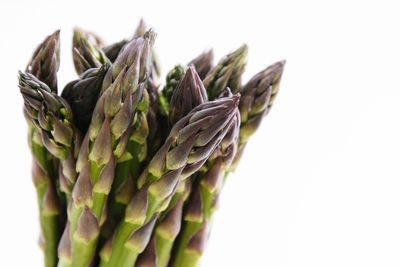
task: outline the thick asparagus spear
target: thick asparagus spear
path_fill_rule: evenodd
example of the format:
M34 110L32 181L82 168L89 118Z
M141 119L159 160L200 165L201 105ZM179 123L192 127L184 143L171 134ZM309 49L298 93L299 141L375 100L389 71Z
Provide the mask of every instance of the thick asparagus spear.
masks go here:
M43 144L40 131L33 123L26 107L23 111L28 122L28 139L32 155L33 177L37 193L39 210L41 233L41 241L44 254L45 264L46 267L54 267L57 263L57 246L60 235L59 231L60 217L60 203L57 195L56 182L57 177L55 169L57 164L55 159L47 150ZM26 69L26 71L32 74L40 80L48 84L52 92L57 93L57 72L59 68L59 31L56 31L45 39L36 49Z
M205 86L207 90L209 99L212 100L216 98L228 87L235 93L239 90L241 83L241 76L244 71L248 49L246 45L242 45L240 48L234 51L222 58L216 66L209 71L207 75L203 81Z
M192 60L188 63L188 66L193 65L195 68L199 76L202 80L205 78L212 68L213 66L214 57L213 50L209 50L209 51L204 52Z
M232 122L239 100L239 96L235 96L203 104L194 109L186 116L176 123L166 141L156 154L139 179L139 190L134 196L127 207L124 219L117 229L113 237L103 248L101 252L101 267L109 267L113 266L130 267L134 265L138 256L145 248L151 236L151 232L159 213L167 207L174 193L179 182L185 179L200 168L222 140Z
M165 214L156 228L153 234L154 236L156 261L157 267L166 267L168 263L174 241L179 232L180 228L183 202L187 199L189 192L188 188L190 185L187 180L180 184L179 189L175 194ZM190 66L176 88L173 91L170 103L169 121L170 125L174 125L178 121L189 113L194 108L201 104L207 102L207 93L201 80L193 66Z
M196 266L203 252L208 230L209 223L212 215L216 199L217 198L222 184L224 171L229 167L236 152L237 146L237 140L240 120L239 112L237 112L234 120L227 134L221 143L220 147L215 152L208 160L205 164L202 170L197 173L195 183L192 187L192 191L190 199L183 218L183 224L180 235L176 244L176 253L172 260L172 266L177 267L189 267Z
M68 213L68 226L65 231L60 245L59 254L61 259L59 266L88 267L93 259L98 239L100 228L106 218L104 212L106 202L114 177L114 170L116 161L123 156L129 138L131 125L139 102L142 97L145 79L148 75L148 65L150 49L154 36L153 32L149 32L143 37L137 38L128 43L107 73L103 81L103 92L97 102L88 131L82 144L77 163L77 169L80 173L73 191Z

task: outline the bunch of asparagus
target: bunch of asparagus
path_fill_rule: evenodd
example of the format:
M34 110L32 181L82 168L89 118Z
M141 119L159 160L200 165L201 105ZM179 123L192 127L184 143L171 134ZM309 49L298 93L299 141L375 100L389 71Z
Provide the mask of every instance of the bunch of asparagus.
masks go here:
M111 267L197 267L210 231L210 223L226 178L236 167L247 143L271 108L279 89L284 62L277 62L257 74L242 86L241 79L246 60L247 46L243 46L224 57L214 66L212 51L204 52L184 66L179 64L169 72L160 91L159 64L153 52L155 33L141 21L133 37L107 46L96 34L75 28L73 39L73 60L79 78L65 85L60 97L58 93L57 73L60 63L59 30L47 37L36 49L25 71L19 73L19 86L24 102L24 113L28 126L28 138L32 156L32 175L38 199L41 232L40 243L43 250L46 267L86 267L90 266Z

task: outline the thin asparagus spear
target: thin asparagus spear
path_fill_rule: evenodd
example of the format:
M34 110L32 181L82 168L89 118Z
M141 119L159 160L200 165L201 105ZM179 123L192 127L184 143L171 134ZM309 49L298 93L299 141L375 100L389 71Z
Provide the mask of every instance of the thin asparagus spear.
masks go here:
M69 206L68 217L68 225L62 238L59 251L60 259L60 266L88 267L93 259L97 244L100 228L105 220L105 205L114 177L115 162L123 156L130 133L130 127L136 111L138 103L142 97L145 79L148 75L148 61L151 45L153 41L154 35L150 30L145 36L132 40L123 50L107 73L103 81L103 91L95 107L89 129L82 144L77 163L77 170L80 172L72 194L72 200Z
M203 81L208 93L209 99L212 100L216 98L228 87L235 93L239 90L241 83L241 76L244 71L248 49L246 45L242 45L240 48L234 51L222 58L216 66L209 71L206 77Z
M84 31L75 27L73 37L73 47L72 45L73 58L75 69L78 75L82 75L86 71L91 68L98 68L105 64L111 63L110 62L105 53L100 48L101 44L99 38L90 33Z
M199 173L200 179L199 185L192 190L199 190L194 193L188 205L187 211L184 217L184 223L179 240L177 244L176 254L173 262L172 267L192 267L196 266L204 251L204 246L208 235L211 219L215 210L215 206L222 189L222 185L226 176L237 164L242 154L244 148L248 140L254 133L260 124L262 120L268 113L279 89L279 83L283 72L284 62L282 61L274 64L257 74L244 86L240 89L241 97L239 106L241 121L238 141L233 142L228 151L230 156L222 160L218 158L210 160L204 165L210 169L202 176Z
M60 235L60 204L55 187L55 183L54 179L55 173L51 156L42 144L40 134L38 134L34 126L30 125L29 139L31 151L33 157L32 162L32 176L36 190L39 207L39 218L41 230L41 245L44 255L44 266L49 267L53 267L57 265L57 248Z
M256 132L264 117L268 114L271 109L279 90L280 83L284 68L285 61L280 61L273 64L257 74L247 82L245 86L241 87L240 92L242 96L239 109L241 114L241 122L238 151L231 166L231 172L235 169L242 155L249 138Z
M161 69L157 54L153 48L152 53L152 59L151 57L152 70L151 74L152 78L156 78L160 76L161 70ZM134 34L134 38L140 36L141 36L146 33L145 32L149 30L149 28L146 24L143 18L139 22L139 23Z
M189 114L177 122L171 131L169 136L164 144L156 154L139 179L139 190L134 196L127 207L124 219L118 227L113 237L103 248L101 252L101 267L117 266L122 267L130 267L134 265L139 254L143 252L150 238L155 221L159 215L168 205L180 180L185 179L200 168L215 149L225 135L228 127L232 122L239 99L238 95L211 102L205 103L192 110Z
M50 88L31 74L20 72L19 83L20 90L24 98L25 108L28 113L32 123L36 126L37 132L41 134L42 142L44 146L55 158L59 159L61 166L61 174L60 178L66 178L60 181L61 188L69 197L77 176L75 165L77 154L75 148L79 147L80 142L80 138L72 124L72 112L69 106L65 100L56 94L52 92Z
M193 65L202 81L204 79L213 67L214 56L213 51L213 50L209 50L209 51L204 52L192 60L188 63L188 66Z
M32 155L33 177L36 180L35 185L37 193L39 210L42 246L44 254L45 267L54 267L57 263L57 246L60 235L59 231L60 223L60 201L57 195L56 183L57 175L55 170L57 163L53 156L47 150L43 145L40 130L33 124L27 108L24 108L24 113L28 123L28 139ZM57 72L59 68L59 30L50 35L38 46L25 70L47 84L53 92L57 93ZM40 175L41 179L38 179Z
M36 77L41 81L47 85L53 92L57 93L57 72L59 68L60 62L60 55L59 51L60 47L59 37L60 31L58 30L50 35L38 46L33 55L25 71L30 73Z
M166 83L161 92L160 97L160 109L161 115L165 117L166 118L168 118L169 109L169 103L171 99L173 91L179 83L179 82L182 78L183 77L185 72L185 68L181 65L176 65L173 69L169 71L166 77Z

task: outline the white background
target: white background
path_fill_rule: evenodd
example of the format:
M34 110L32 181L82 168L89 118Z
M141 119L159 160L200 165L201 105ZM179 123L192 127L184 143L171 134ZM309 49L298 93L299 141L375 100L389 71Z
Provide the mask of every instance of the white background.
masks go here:
M62 64L59 74L61 87L69 80L75 78L70 51L72 28L77 26L97 32L110 43L131 35L141 16L158 32L156 47L165 74L175 63L185 63L208 47L214 47L217 59L246 42L250 49L245 81L258 71L277 60L286 59L287 63L279 95L272 111L259 131L250 142L241 166L228 182L221 200L221 209L215 219L213 232L202 266L305 266L309 267L346 266L400 266L400 104L400 16L396 1L163 1L156 2L150 1L12 1L2 0L0 4L0 122L1 126L0 233L0 266L41 266L41 254L37 246L38 227L35 193L30 178L30 158L26 142L26 128L22 113L22 101L17 88L17 69L23 69L35 47L47 35L57 29L62 31Z

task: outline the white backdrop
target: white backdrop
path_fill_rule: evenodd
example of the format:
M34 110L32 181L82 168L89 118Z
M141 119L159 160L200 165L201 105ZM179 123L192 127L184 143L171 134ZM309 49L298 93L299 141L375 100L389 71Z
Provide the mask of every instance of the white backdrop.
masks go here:
M305 266L309 267L348 266L400 266L400 236L400 125L400 45L399 32L400 18L395 1L192 1L53 1L13 1L1 0L0 5L0 80L1 84L0 121L1 125L0 234L0 266L41 266L41 254L37 246L38 227L35 192L30 179L30 158L26 142L26 128L21 109L22 99L16 86L18 69L23 69L35 47L44 37L57 29L61 29L62 47L60 77L61 86L74 77L71 55L71 38L73 26L78 26L98 33L110 43L131 35L139 19L143 17L158 33L155 47L161 60L164 75L175 63L184 63L207 48L214 47L216 59L246 42L250 49L245 79L277 60L286 59L287 63L279 95L269 116L249 145L241 165L228 182L221 200L221 208L215 219L213 232L202 266Z

